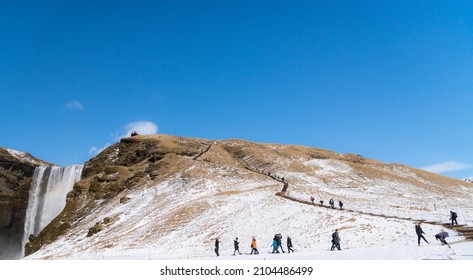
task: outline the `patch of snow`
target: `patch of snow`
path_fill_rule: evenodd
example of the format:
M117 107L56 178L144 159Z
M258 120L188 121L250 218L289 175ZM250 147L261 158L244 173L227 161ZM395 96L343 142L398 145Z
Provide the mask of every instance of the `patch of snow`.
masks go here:
M25 161L31 163L35 165L40 165L44 164L43 162L36 159L32 157L26 153L15 150L10 149L6 149L9 154L21 161Z

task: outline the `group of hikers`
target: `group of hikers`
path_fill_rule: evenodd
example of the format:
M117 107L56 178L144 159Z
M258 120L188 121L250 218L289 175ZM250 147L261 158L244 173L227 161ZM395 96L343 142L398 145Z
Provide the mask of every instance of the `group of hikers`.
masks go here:
M282 246L282 235L279 233L274 235L273 242L270 244L273 249L272 253L280 253L279 250L280 248L283 254L285 252ZM250 248L251 246L251 251L250 255L256 254L260 254L257 248L256 238L253 236L252 238ZM237 252L240 256L242 254L240 251L240 243L238 237L236 237L233 242L234 244L234 251L232 255L236 255ZM286 243L287 247L287 252L289 253L294 252L293 246L292 244L292 240L290 236L288 236L287 239ZM218 258L218 256L220 256L219 250L220 246L220 242L219 238L215 238L215 252Z
M271 244L272 250L272 254L276 254L280 253L279 248L283 254L285 253L284 249L282 245L282 235L279 233L275 235ZM339 235L339 229L336 229L332 234L332 244L330 250L332 251L336 249L342 251L340 243L341 239ZM421 238L428 244L430 244L424 236L425 232L423 230L421 226L422 222L418 222L415 226L415 231L417 235L418 239L418 245L420 246ZM440 232L434 235L437 241L440 241L442 245L450 246L445 239L450 236L443 228ZM253 235L251 242L251 251L250 255L259 254L257 247L256 239ZM286 244L288 253L294 252L291 236L287 236ZM234 249L233 256L237 253L241 255L238 237L234 238ZM450 219L452 225L458 225L457 218L457 213L450 211ZM215 252L218 258L219 254L219 249L220 241L217 237L215 240Z
M426 239L424 236L425 233L421 227L422 222L420 222L415 225L415 229L418 239L418 246L420 246L420 242L422 238L427 244L431 244ZM447 243L445 239L449 236L448 232L447 232L443 229L438 233L434 235L434 236L438 242L439 241L443 244L441 245L446 245L450 247L448 243ZM451 225L458 225L457 218L457 214L456 212L450 211L450 215Z
M273 241L271 245L273 249L272 253L280 253L279 251L279 247L281 249L282 253L286 253L285 252L282 246L282 235L279 233L274 236ZM287 249L288 253L294 252L294 250L292 248L292 240L289 235L287 238Z
M330 207L334 209L335 207L335 202L333 198L332 197L329 201L329 203ZM343 205L344 205L342 201L339 201L338 204L341 211L343 209ZM310 198L311 203L314 204L315 204L315 198L316 197L312 196ZM319 202L321 207L322 205L323 207L324 201L322 199Z

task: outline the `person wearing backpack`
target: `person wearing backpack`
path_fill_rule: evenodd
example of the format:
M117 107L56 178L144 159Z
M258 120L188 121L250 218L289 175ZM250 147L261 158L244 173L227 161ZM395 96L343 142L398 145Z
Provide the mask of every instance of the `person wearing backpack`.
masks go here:
M451 220L451 225L458 225L457 218L457 213L452 211L450 211L450 214L451 216L449 220Z

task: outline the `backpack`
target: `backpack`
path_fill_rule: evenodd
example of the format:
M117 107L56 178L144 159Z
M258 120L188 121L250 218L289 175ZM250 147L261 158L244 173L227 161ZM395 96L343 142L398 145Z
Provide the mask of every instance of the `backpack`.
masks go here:
M452 212L452 217L453 219L457 218L457 213L456 212Z

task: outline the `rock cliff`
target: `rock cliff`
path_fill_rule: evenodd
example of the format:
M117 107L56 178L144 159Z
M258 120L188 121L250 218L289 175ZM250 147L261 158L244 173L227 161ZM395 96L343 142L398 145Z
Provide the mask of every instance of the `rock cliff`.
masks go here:
M0 252L0 259L16 259L20 257L18 252L21 252L22 234L24 226L26 209L28 204L29 192L30 187L35 168L39 165L48 165L48 163L35 158L29 154L8 149L0 148L0 248L3 248Z

